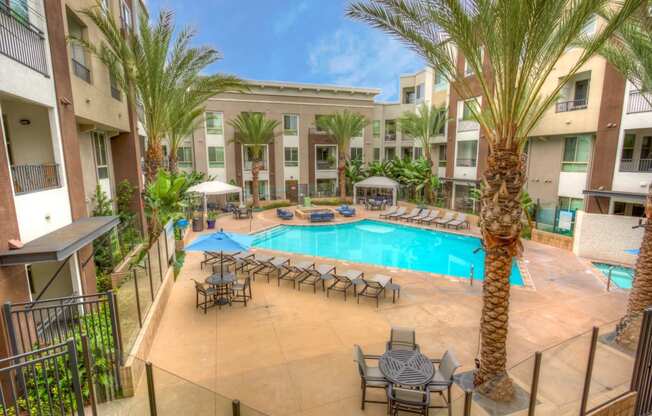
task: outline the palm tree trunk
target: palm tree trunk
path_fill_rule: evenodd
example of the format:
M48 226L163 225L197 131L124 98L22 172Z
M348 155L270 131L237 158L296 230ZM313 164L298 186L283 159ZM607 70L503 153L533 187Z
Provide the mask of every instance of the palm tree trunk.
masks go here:
M163 158L162 149L160 143L154 138L149 141L146 153L145 164L145 176L147 182L151 182L155 180L158 170L161 164Z
M178 169L177 168L177 158L176 154L172 153L168 156L168 168L169 172L176 174Z
M341 200L346 198L346 185L345 168L346 158L344 154L341 150L342 145L337 147L341 149L338 152L338 173L339 191Z
M644 227L644 233L638 258L636 264L633 285L629 295L626 314L621 320L617 330L616 342L621 345L632 350L636 349L641 326L643 313L645 309L652 306L652 187L648 194L646 206L646 223Z
M426 202L431 205L434 201L433 194L433 190L430 182L430 178L432 175L433 163L429 146L424 147L424 155L427 161L429 168L429 175L428 180L424 189L425 190Z
M508 328L511 265L513 257L519 253L522 209L519 197L525 179L523 158L516 148L491 150L487 160L488 166L483 179L484 185L481 198L482 203L480 216L481 228L485 250L485 268L483 290L483 305L480 330L481 338L480 364L475 374L475 383L479 391L494 400L507 401L512 399L514 392L512 383L506 371L507 353L506 347Z
M252 206L256 209L259 205L259 171L261 170L260 161L253 161L252 172Z

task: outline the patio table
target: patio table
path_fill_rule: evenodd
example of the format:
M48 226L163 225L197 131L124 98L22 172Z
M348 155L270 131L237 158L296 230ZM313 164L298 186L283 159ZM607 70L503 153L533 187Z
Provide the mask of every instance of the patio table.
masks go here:
M434 375L434 368L432 362L427 357L416 350L388 350L379 358L379 368L384 377L389 381L398 385L414 387L423 386L431 381Z
M227 287L236 281L235 273L229 272L222 273L224 274L217 273L210 276L206 279L206 283L207 283L218 288L217 293L218 291L219 297L214 301L218 305L224 305L230 302L224 294L229 292L227 291L219 290L220 287Z

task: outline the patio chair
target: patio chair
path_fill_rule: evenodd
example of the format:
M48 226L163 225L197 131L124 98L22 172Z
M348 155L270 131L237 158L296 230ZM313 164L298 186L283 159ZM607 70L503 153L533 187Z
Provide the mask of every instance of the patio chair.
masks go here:
M466 218L466 214L462 213L458 214L458 215L456 219L454 219L446 224L446 227L454 228L457 229L464 228L468 228L471 226Z
M376 301L376 306L379 307L379 300L381 296L384 296L385 292L385 286L392 281L391 277L379 274L375 274L371 279L360 277L364 280L365 284L362 290L358 294L357 299L357 303L359 303L361 297L365 297L374 298Z
M393 206L387 211L383 212L379 214L379 218L382 218L387 217L396 213L399 208L400 207L394 206Z
M436 363L435 374L432 380L428 385L428 392L440 395L445 405L441 406L435 405L431 405L430 408L447 408L449 416L452 416L451 399L451 389L455 372L460 366L452 351L448 350L444 354L441 359L432 360L435 365Z
M397 387L390 383L387 388L387 393L389 404L390 416L397 416L401 413L407 413L428 416L428 411L430 404L430 394L426 391L422 390Z
M406 208L404 207L399 207L395 212L386 216L387 219L394 219L399 217L405 214L406 210Z
M355 216L356 211L354 210L356 209L347 205L343 205L335 210L341 215L345 217L351 217Z
M385 389L389 384L384 377L378 367L370 366L365 362L368 360L378 360L380 356L365 355L359 345L354 345L354 360L357 364L358 369L361 381L362 398L361 399L361 409L365 410L365 403L370 403L385 404L388 402L380 401L367 400L366 396L367 388Z
M454 219L455 214L451 212L447 212L442 218L437 219L433 221L435 225L444 227L450 222Z
M290 211L282 208L278 208L276 212L278 217L284 220L290 220L293 218L294 214Z
M258 262L262 267L256 270L253 274L255 281L255 275L260 274L267 276L267 282L269 283L271 275L276 273L277 279L281 279L287 271L283 266L288 263L289 263L289 259L285 257L275 257L268 260L262 260Z
M439 218L441 211L437 209L433 209L428 216L419 220L418 222L424 224L430 224L438 218Z
M231 285L230 292L231 302L240 302L244 303L245 308L247 305L247 301L252 299L251 279L248 275L242 283L238 281Z
M196 309L201 308L206 315L208 308L215 306L215 299L217 292L214 288L198 281L194 279L192 279L195 284L196 296ZM203 302L200 302L200 295L203 296Z
M325 281L333 279L331 274L336 272L335 266L327 264L321 264L319 265L315 265L303 269L306 273L304 277L300 280L298 280L298 284L297 289L300 290L302 285L306 285L313 286L313 292L316 293L316 288L319 283L321 283L323 288L325 288Z
M409 214L405 214L401 216L398 217L398 219L403 220L409 221L410 219L418 216L421 211L421 208L413 208L411 212Z
M392 327L390 333L390 340L388 341L386 346L387 350L419 350L419 346L416 343L416 337L414 328L396 327Z
M360 280L363 275L363 272L356 270L347 270L342 273L331 273L334 277L334 281L326 290L326 294L328 298L330 291L341 292L344 296L345 302L347 298L347 293L349 288L354 287L354 294L357 295L354 285L354 281Z
M292 281L293 285L293 289L297 287L297 282L301 280L306 273L304 269L309 268L314 266L314 263L309 261L303 261L293 265L288 262L288 263L282 266L287 270L278 280L278 286L280 287L281 280L285 280Z
M408 222L417 222L424 218L428 217L429 216L431 211L428 209L424 209L424 210L420 212L417 216L407 219Z

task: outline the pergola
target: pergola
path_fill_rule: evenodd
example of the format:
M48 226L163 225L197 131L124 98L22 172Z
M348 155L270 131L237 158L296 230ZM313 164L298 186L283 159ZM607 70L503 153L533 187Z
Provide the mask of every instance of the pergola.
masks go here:
M357 202L357 190L361 188L366 189L391 189L392 193L392 205L396 204L399 185L396 181L387 177L381 176L372 176L354 184L353 189L353 203L356 204Z
M189 193L193 193L202 194L204 207L204 212L207 212L207 196L212 195L225 195L237 193L239 196L240 205L242 205L243 198L242 189L243 188L223 182L215 180L213 181L206 181L191 187L186 191Z

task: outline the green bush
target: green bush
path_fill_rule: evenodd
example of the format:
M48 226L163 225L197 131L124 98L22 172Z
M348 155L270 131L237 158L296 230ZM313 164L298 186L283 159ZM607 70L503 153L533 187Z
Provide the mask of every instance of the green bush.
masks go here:
M314 198L312 199L312 203L313 205L322 206L338 206L344 204L351 204L352 200L349 198Z
M96 278L96 288L98 292L106 292L112 289L112 283L110 274L101 272L98 272Z
M278 201L274 201L260 206L259 209L260 211L273 209L291 206L293 204L286 200L280 200Z

